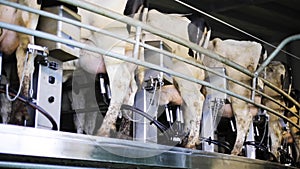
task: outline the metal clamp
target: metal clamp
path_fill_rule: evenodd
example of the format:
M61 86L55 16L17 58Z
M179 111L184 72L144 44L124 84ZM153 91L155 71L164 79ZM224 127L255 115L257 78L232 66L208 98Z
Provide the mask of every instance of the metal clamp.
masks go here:
M49 55L49 51L47 47L44 47L32 44L28 44L27 51L28 49L28 52L32 54L35 53L38 55L44 56L48 56Z

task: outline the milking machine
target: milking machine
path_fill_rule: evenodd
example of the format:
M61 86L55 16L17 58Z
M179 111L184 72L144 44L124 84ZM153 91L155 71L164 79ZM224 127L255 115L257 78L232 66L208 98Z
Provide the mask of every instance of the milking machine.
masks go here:
M232 115L227 115L225 109L227 101L227 94L222 92L217 91L206 87L206 98L204 102L203 108L203 112L201 126L201 132L200 134L202 142L202 150L213 152L219 152L230 151L230 145L227 140L228 134L223 134L222 135L223 131L218 130L219 124L222 129L227 128L230 132L235 133L236 129L232 120ZM204 80L219 88L227 89L227 81L224 77L214 74L210 72L206 72L206 77L208 77ZM224 76L226 75L226 70L222 67L212 67L211 69L215 71ZM224 123L225 118L230 120L229 123ZM220 150L224 148L226 150ZM225 126L222 125L225 124Z
M274 157L275 156L270 153L270 149L269 144L270 144L269 135L269 116L266 112L259 109L258 114L253 118L253 122L249 131L250 138L248 135L248 137L244 144L244 148L243 151L246 156L251 158L266 160L273 159Z
M28 48L31 53L35 54L35 70L32 77L29 95L34 101L38 105L48 112L55 120L58 125L59 130L60 118L61 99L62 79L62 62L47 55L45 51L47 48L35 45L29 45ZM47 118L38 112L34 112L36 113L31 113L31 118L36 120L30 124L37 128L51 129L52 125Z
M253 127L254 141L246 141L245 144L254 146L256 149L256 159L266 160L271 161L278 162L278 161L274 155L270 151L270 150L272 146L272 140L270 139L269 126L269 116L266 112L265 110L263 111L259 111L258 115L254 117L253 123ZM278 149L279 154L280 154L279 158L279 162L282 164L289 165L295 165L295 162L293 158L293 147L293 143L289 142L289 138L285 138L287 139L284 139L282 144ZM283 119L279 118L279 122L281 126L282 134L286 134L290 132L289 128Z
M79 49L69 45L64 44L57 42L47 40L40 38L36 38L36 44L43 46L46 46L49 51L49 55L42 55L38 53L43 52L40 46L34 45L29 46L29 50L33 50L33 53L37 54L35 61L35 70L34 75L32 78L33 84L30 90L32 91L31 96L36 100L36 104L43 108L52 115L58 125L58 129L60 128L61 108L63 72L63 62L79 58ZM80 28L76 26L49 18L48 17L40 16L39 22L37 28L39 30L56 35L63 38L76 40L79 41L80 35ZM45 6L42 10L49 12L75 20L80 21L80 16L73 11L62 5L56 6ZM35 118L34 127L38 128L49 129L53 126L51 124L42 114L35 112Z
M143 111L146 114L151 116L154 121L159 123L160 127L152 125L149 120L142 115L138 114L134 114L133 135L134 140L146 142L162 143L173 142L180 142L183 131L183 124L184 122L182 112L179 105L159 105L160 95L160 90L163 85L168 85L173 83L172 77L168 74L151 69L146 69L144 72L144 81L137 93L135 98L135 102L134 106L138 109ZM145 61L151 63L158 65L162 67L169 68L173 65L171 58L147 49L145 49L144 54ZM162 50L171 51L171 48L167 44L162 41L148 41L144 43L146 43ZM168 140L163 136L168 135Z
M111 98L111 93L110 86L109 82L108 75L103 73L99 73L96 78L96 81L98 85L101 97L102 97L102 99L106 106L108 106Z

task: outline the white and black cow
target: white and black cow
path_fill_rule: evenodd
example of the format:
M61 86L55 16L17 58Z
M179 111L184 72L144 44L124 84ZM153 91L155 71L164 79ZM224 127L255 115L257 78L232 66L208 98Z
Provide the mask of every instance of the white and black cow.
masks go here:
M229 40L222 40L218 38L214 38L208 45L208 49L236 63L253 72L255 71L257 67L262 54L263 49L261 44L255 42L247 41L240 41L228 39ZM235 144L231 153L237 156L241 151L244 144L245 138L248 132L251 123L253 118L257 114L257 109L246 102L234 97L230 97L231 106L236 120L236 127L237 135L236 139ZM204 65L210 67L224 67L228 76L250 86L252 85L252 78L222 63L208 57L204 57L203 62ZM228 84L228 90L247 98L251 98L251 91L233 82L229 81ZM260 103L260 98L256 102Z
M269 112L270 119L269 120L269 129L271 141L271 153L273 153L279 162L283 163L288 162L283 158L286 158L284 153L292 153L290 152L284 152L283 154L283 149L288 147L286 145L290 144L290 145L294 144L293 149L294 147L293 153L295 161L299 161L299 136L298 129L294 126L286 124L283 119ZM289 94L291 94L291 84L284 83L289 81L291 74L289 71L288 66L279 61L272 61L265 69L264 74L264 78L270 82L276 87L287 92ZM280 103L280 105L266 98L263 97L262 102L264 105L274 110L282 115L286 115L290 120L297 124L298 118L294 116L290 113L286 111L284 107L280 106L282 105L285 106L290 107L290 111L291 111L297 114L297 110L296 107L289 103L281 94L266 85L264 88L264 93L271 97Z
M137 90L134 79L134 70L136 69L136 65L115 59L90 52L86 53L83 49L79 61L80 67L92 74L107 73L109 78L109 82L111 87L112 96L108 110L101 126L96 135L105 136L110 136L110 132L115 130L115 124L121 104L127 104L132 105L135 92ZM204 98L200 91L201 85L191 83L191 82L177 78L174 78L178 85L178 89L183 100L186 123L186 132L189 133L189 139L187 147L194 148L199 140L199 135L200 121L202 110L202 106ZM146 23L164 30L164 26L178 27L172 34L179 35L187 40L191 40L202 45L206 42L202 37L204 30L208 30L201 26L191 26L191 21L184 15L169 15L161 13L155 10L151 10L146 14L147 18ZM130 45L112 38L86 30L82 30L81 38L82 42L99 47L106 50L111 50L130 57L133 49ZM80 9L79 12L83 23L88 24L111 31L125 37L130 37L125 24L120 23L96 14ZM203 70L188 65L178 61L174 61L174 70L199 79L204 79L204 74ZM124 10L127 1L123 1L111 2L90 0L89 2L95 5L101 5L101 6L114 11L119 12ZM180 56L184 57L188 59L192 59L189 55L189 49L181 46L170 41L166 43L173 48L173 52ZM162 39L151 34L144 34L141 41ZM191 35L189 29L201 33L201 35L195 34L196 38L191 38ZM134 1L128 1L127 6L132 2ZM158 17L161 22L156 22ZM201 19L200 25L204 22ZM170 97L172 100L174 97Z
M146 1L142 4L147 8L140 9L142 15L137 14L132 17L139 18L145 23L161 30L170 30L168 33L192 42L197 44L202 47L206 48L208 44L210 36L210 29L206 21L202 17L191 14L170 14L163 13L155 9L148 8ZM189 133L188 138L187 148L195 148L200 140L199 136L200 122L202 115L202 108L204 100L204 96L200 91L201 85L177 77L173 77L173 80L182 99L182 104L180 104L183 110L185 125L185 132ZM188 48L171 41L152 34L148 32L143 32L142 39L143 42L148 41L155 41L160 40L166 43L171 48L173 53L181 57L197 62L201 65L201 59L199 55ZM204 80L204 70L177 60L173 60L173 66L169 68L175 71L200 80ZM173 93L168 93L169 97ZM168 103L166 100L164 104Z

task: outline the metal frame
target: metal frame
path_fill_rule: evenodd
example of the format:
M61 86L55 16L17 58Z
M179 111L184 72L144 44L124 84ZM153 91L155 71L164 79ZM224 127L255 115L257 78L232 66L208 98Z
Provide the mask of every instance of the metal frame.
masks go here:
M161 145L149 143L135 142L131 141L100 137L62 132L9 125L0 124L0 135L1 139L0 150L1 150L0 157L0 168L66 168L66 166L88 168L127 168L131 167L146 168L209 168L214 169L223 168L238 169L242 168L247 169L284 168L285 166L278 163L274 163L265 161L249 159L248 158L215 153ZM24 160L25 156L27 160Z
M255 103L253 99L249 99L231 92L231 91L218 88L204 81L198 80L156 65L141 61L134 58L129 58L125 56L103 50L96 47L86 46L85 44L70 40L61 38L53 35L38 31L28 29L18 26L0 22L0 27L31 35L50 40L63 43L87 50L102 54L129 62L133 63L166 73L203 85L218 91L223 92L231 96L235 97L264 109L284 119L300 130L300 126L294 123L289 119L275 111L263 105ZM106 9L99 6L89 4L83 1L75 0L58 0L67 3L108 17L131 25L137 27L137 30L141 28L141 29L175 42L182 45L190 48L196 51L221 62L238 70L254 78L254 81L257 77L257 74L253 73L237 64L219 55L190 42L169 34L169 33L162 31L141 22ZM89 25L85 25L73 20L65 18L46 12L34 9L18 4L6 1L1 1L0 4L7 5L38 14L76 25L84 28L111 36L127 42L136 44L135 40L127 40L116 36L111 33ZM261 92L253 89L253 86L247 86L227 76L223 76L212 70L204 66L175 55L165 51L155 49L155 48L143 43L137 43L142 47L161 53L170 57L192 65L221 76L245 87L265 97L269 97ZM289 96L283 91L272 85L263 79L264 83L279 92L289 99L300 109L300 104ZM282 43L281 48L289 42L289 41L299 39L300 35L296 35L291 38L288 38ZM279 48L272 53L272 60L280 50ZM271 60L266 60L263 65L267 65ZM292 113L297 117L299 118L299 115ZM136 36L139 36L138 31ZM118 19L122 18L122 20Z
M270 62L277 54L281 48L291 41L300 39L300 35L296 35L286 38L263 64L253 73L237 64L219 55L188 41L182 39L133 19L113 12L101 7L89 4L82 0L58 0L85 9L131 25L137 28L135 39L124 39L109 32L89 25L86 25L76 21L43 11L34 9L15 3L3 0L0 4L11 6L17 8L38 14L47 17L68 23L122 40L135 45L134 55L136 54L139 47L143 47L197 67L232 81L245 87L252 90L253 94L258 93L270 99L273 99L257 90L255 85L249 86L244 84L204 66L175 55L169 52L158 49L150 45L138 41L141 31L146 31L183 45L234 68L251 77L256 81L260 73ZM219 88L205 81L203 81L181 74L160 66L139 60L135 57L131 58L95 47L89 46L79 42L62 38L51 34L39 31L27 29L19 26L0 22L0 27L46 39L70 45L87 50L140 65L191 81L240 99L256 106L264 109L284 119L300 130L300 125L294 123L286 117L271 109L263 105L255 103L253 99L249 99L222 88ZM204 161L208 159L206 158L222 162L217 165L214 161L212 166L225 167L221 164L227 164L227 159L234 159L232 163L238 163L239 168L243 166L250 168L257 164L257 167L261 167L269 162L262 162L252 161L248 159L244 160L243 158L223 155L219 158L217 154L205 152L189 150L177 148L171 148L177 151L167 151L168 155L180 158L174 165L170 162L157 164L157 158L164 159L166 155L165 154L149 161L145 161L141 162L137 160L128 161L123 158L111 156L103 156L99 157L100 161L112 163L129 163L133 165L151 165L163 167L178 167L186 168L197 167L198 165L207 164L213 161ZM17 137L18 140L22 140L27 137L27 131L32 130L25 128L20 131L24 135L18 136L15 126L4 126L0 125L0 135L4 134L4 136L10 135L13 138ZM66 133L52 133L52 131L36 130L42 132L32 137L37 140L37 135L48 133L59 141L60 140L68 142L68 138L64 137ZM45 156L41 154L37 154L33 151L21 152L12 149L6 151L5 144L1 144L1 153L17 154L38 155ZM105 145L108 141L116 145L128 143L123 140L119 140L109 139L87 136L97 142L102 139L101 146ZM262 79L264 83L292 101L298 109L300 104L289 96L283 91L271 84L266 80ZM69 157L74 157L74 155L61 156L62 151L54 153L54 157L64 158ZM81 142L96 150L101 154L98 145L89 146L92 143ZM76 135L76 139L71 141L78 140L84 141L87 137L80 135ZM80 157L84 160L96 160L93 158ZM132 144L130 141L131 150L137 143ZM204 157L200 164L199 158L194 157ZM272 164L276 168L282 165ZM140 146L145 148L145 151L148 151L142 143ZM110 157L118 159L114 162ZM73 135L66 134L72 138L74 138ZM158 145L153 146L156 147L165 148ZM183 158L185 163L180 164ZM298 119L299 115L294 113ZM9 131L4 131L4 129L9 129ZM235 168L233 164L230 168ZM149 148L149 144L145 145Z

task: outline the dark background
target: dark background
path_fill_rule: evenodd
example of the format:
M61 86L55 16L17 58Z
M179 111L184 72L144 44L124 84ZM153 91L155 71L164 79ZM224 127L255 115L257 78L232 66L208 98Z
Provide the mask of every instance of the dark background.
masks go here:
M272 45L276 46L285 38L295 34L300 33L300 0L181 0L181 1L224 21ZM289 54L282 52L276 56L275 60L280 60L287 64L292 68L293 84L295 89L300 90L300 40L289 43L284 49ZM262 43L267 50L269 54L275 49L271 46L252 37L244 34L212 19L206 16L206 18L212 28L212 38L217 37L224 39L228 39L228 38L240 40L254 40ZM173 0L149 0L150 7L157 8L163 12L178 13L187 13L196 12L184 6Z

